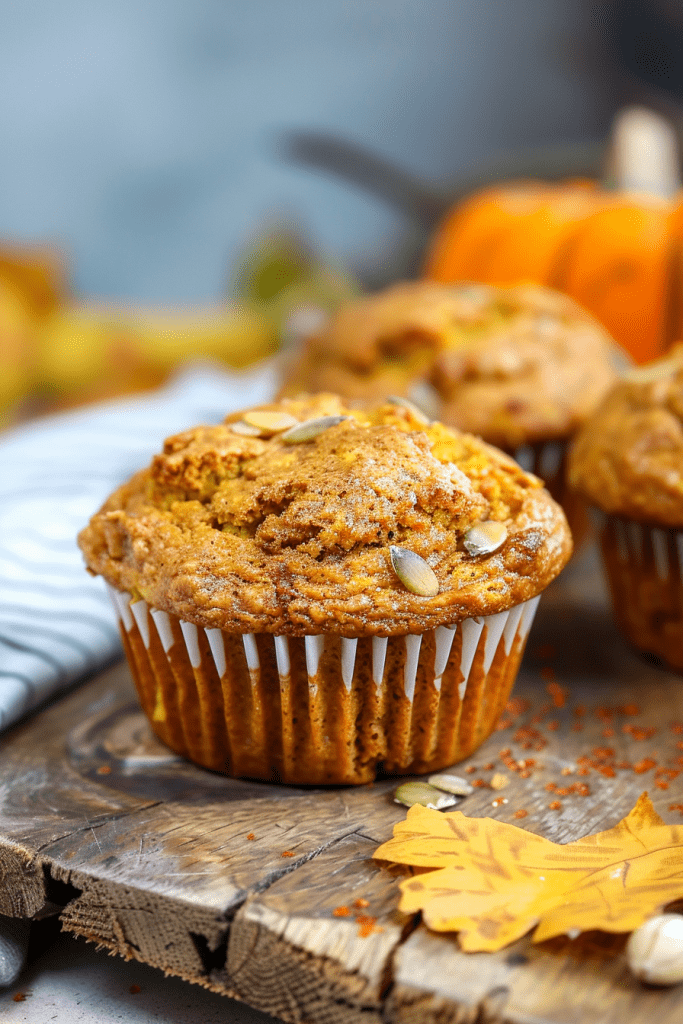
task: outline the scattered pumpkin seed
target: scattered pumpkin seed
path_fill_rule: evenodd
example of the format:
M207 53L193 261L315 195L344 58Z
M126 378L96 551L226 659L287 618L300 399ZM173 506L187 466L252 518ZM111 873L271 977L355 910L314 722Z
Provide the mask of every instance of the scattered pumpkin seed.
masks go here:
M332 415L309 420L292 427L284 432L281 436L282 440L288 444L304 443L315 438L330 428L337 425L350 417L343 415Z
M427 426L430 425L430 421L423 411L413 402L407 398L399 396L387 396L386 403L405 408L422 424Z
M235 433L241 436L256 437L261 436L261 430L243 421L237 421L229 425L231 430Z
M455 805L458 801L456 796L442 791L433 786L421 781L413 781L401 784L394 792L394 801L408 807L418 804L433 809L440 810Z
M651 918L645 922L631 934L626 947L626 957L629 968L636 977L650 985L666 986L680 983L683 979L683 916L672 913L664 913Z
M473 787L464 779L455 775L445 774L434 774L429 776L428 781L432 786L449 793L458 796L469 796L473 791Z
M392 566L399 579L409 591L423 597L435 597L439 591L439 583L435 574L429 565L421 556L409 549L400 548L393 545L389 547Z
M243 422L258 429L262 435L271 435L285 431L299 424L296 418L286 413L274 411L259 410L255 410L243 414Z
M495 521L487 521L476 525L466 532L464 539L464 545L469 555L476 556L489 554L500 548L507 538L507 528L503 523Z

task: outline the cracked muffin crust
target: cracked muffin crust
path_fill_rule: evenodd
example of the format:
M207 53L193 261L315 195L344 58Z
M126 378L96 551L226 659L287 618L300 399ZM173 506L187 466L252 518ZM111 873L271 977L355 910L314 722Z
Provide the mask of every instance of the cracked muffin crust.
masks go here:
M570 456L570 472L572 483L596 506L606 512L661 526L683 527L683 344L679 344L664 358L630 371L611 392L576 438Z
M282 415L284 423L300 423L321 417L344 417L304 443L288 443L286 432L262 430L259 436L245 436L243 414L230 415L222 425L198 427L168 439L161 454L110 497L78 537L90 572L102 574L112 586L191 623L234 633L262 632L297 636L330 632L349 637L416 633L466 618L506 610L539 594L565 565L572 547L564 515L536 478L503 454L476 438L426 421L408 407L389 403L364 412L346 407L338 397L327 394L260 407L262 411ZM398 579L390 558L391 545L420 554L438 577L438 594L429 598L410 592ZM464 541L472 526L489 521L504 524L506 539L492 554L471 555Z

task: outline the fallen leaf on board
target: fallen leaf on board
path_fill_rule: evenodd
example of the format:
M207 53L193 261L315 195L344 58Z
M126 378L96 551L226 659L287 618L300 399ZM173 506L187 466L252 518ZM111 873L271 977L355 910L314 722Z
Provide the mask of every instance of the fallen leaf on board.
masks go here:
M469 818L459 811L443 813L416 804L408 810L407 819L394 826L394 838L377 848L374 858L417 867L421 873L402 882L400 910L411 914L422 910L424 923L435 931L458 931L461 948L467 952L499 950L536 927L532 938L535 943L563 934L573 935L583 931L630 932L663 906L683 896L683 826L668 826L656 813L647 793L643 793L627 817L610 829L562 846L511 824L488 818Z

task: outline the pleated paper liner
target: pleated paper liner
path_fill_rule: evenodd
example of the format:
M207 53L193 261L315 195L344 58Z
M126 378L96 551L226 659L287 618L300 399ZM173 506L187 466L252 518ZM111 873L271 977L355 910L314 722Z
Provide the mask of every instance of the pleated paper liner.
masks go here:
M602 552L616 623L628 639L642 651L653 654L679 672L683 672L683 531L652 526L623 517L607 515L592 507L591 517L601 542Z
M111 589L129 664L143 708L158 736L174 750L200 765L229 775L298 784L360 784L372 780L378 772L392 774L433 772L465 758L491 734L507 701L516 676L539 597L497 614L470 619L418 635L348 639L331 634L299 637L231 633L198 627Z
M566 462L569 444L568 440L555 440L520 446L511 452L512 457L525 470L534 474L544 481L547 490L563 509L571 530L575 551L587 537L590 531L590 522L587 505L583 497L569 486L566 470Z

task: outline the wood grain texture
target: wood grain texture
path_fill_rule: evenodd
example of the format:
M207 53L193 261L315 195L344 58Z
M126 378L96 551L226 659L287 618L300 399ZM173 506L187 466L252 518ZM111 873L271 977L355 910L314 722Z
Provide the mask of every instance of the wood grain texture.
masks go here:
M609 1024L621 1022L672 1024L683 1017L683 991L645 989L626 972L621 938L593 936L532 946L527 938L496 954L463 954L453 936L433 934L397 910L400 872L372 861L372 853L406 811L391 800L396 779L356 788L308 789L232 780L203 771L171 754L151 733L136 703L127 669L121 665L78 688L4 737L0 756L0 913L24 918L59 911L63 926L124 956L142 960L175 975L238 998L287 1021L320 1024L436 1024L495 1021L501 1024ZM671 777L683 763L683 681L634 654L616 633L607 614L599 575L586 555L544 597L516 690L516 718L456 771L482 783L460 806L466 814L506 819L561 843L610 827L628 812L645 789L665 821L681 821L672 804L683 803L683 777ZM564 789L578 782L588 785L588 794L548 792L548 784ZM487 787L495 771L509 776L503 791ZM637 773L630 766L650 758L657 763Z

